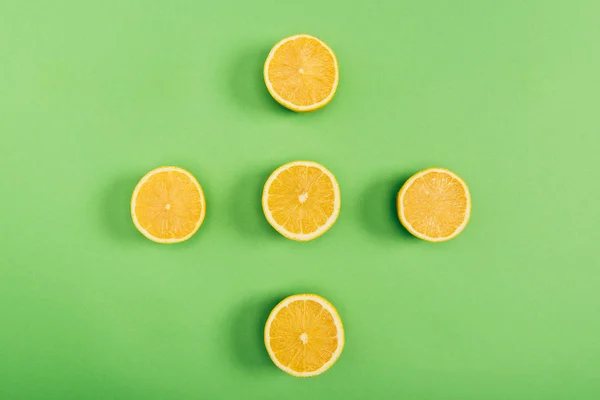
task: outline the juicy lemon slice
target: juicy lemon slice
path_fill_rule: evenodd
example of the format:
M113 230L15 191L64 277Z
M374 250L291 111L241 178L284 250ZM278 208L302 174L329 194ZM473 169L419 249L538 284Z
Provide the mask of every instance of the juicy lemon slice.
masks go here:
M398 215L401 222L408 231L415 236L427 241L436 242L447 241L457 236L466 226L470 218L471 206L471 199L468 187L460 177L449 170L438 168L430 168L422 171L412 176L399 191L397 202Z
M301 241L308 241L316 238L326 232L335 222L340 212L341 202L339 186L333 174L320 164L308 161L296 161L283 165L274 171L265 184L262 201L264 213L269 223L280 233L289 239Z
M153 170L146 174L137 185L133 193L131 203L131 212L133 221L137 229L150 240L160 243L173 243L182 242L190 238L199 228L204 220L206 209L204 194L200 185L191 173L181 168L175 167L162 167Z
M327 370L337 361L344 347L344 331L341 319L336 310L328 301L318 295L310 294L302 294L288 297L275 307L268 318L265 328L265 345L270 357L277 367L289 374L299 377L307 377L319 375Z
M339 78L339 71L336 57L332 50L322 41L315 37L303 34L285 38L276 44L272 49L265 63L264 70L264 78L268 90L275 100L285 107L298 112L314 111L326 105L333 97L337 89Z

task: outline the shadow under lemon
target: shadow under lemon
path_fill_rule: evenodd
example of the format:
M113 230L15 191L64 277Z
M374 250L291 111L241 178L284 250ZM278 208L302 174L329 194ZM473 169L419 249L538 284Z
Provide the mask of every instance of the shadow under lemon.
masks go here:
M273 238L281 237L270 225L266 219L262 207L262 195L264 186L268 178L276 166L257 169L243 173L236 181L229 195L230 220L236 232L248 239L255 239L267 236Z
M269 93L264 81L264 65L272 45L257 46L237 52L235 57L230 66L231 70L229 74L229 91L232 97L238 104L241 108L253 113L259 110L265 110L285 114L294 114L294 112L280 105Z
M291 295L306 293L321 293L319 286L302 284L296 284L287 292L263 297L255 296L246 300L235 308L231 318L227 320L230 337L230 343L235 363L252 372L271 368L276 371L277 368L268 355L264 341L264 331L267 320L272 310L283 300Z
M275 367L268 354L264 342L264 328L269 315L275 306L287 296L282 295L262 298L252 298L239 305L228 322L230 326L228 326L231 343L231 349L233 353L235 362L245 368L254 371L259 368L266 368Z
M255 119L267 112L271 117L280 116L292 117L309 124L315 118L323 118L321 109L305 113L293 111L281 105L272 97L267 88L264 77L264 65L271 49L278 41L251 46L238 50L226 70L227 94L236 102L238 108L245 111ZM330 108L330 104L322 108Z
M398 177L388 177L377 180L367 187L360 199L360 215L363 228L370 234L380 239L395 239L399 238L408 239L417 239L402 226L399 220L397 210L397 196L399 191L402 186L413 174L399 174Z
M107 187L101 198L100 211L100 219L101 224L110 237L118 241L137 241L141 242L147 240L136 229L132 221L130 204L132 194L141 177L140 175L130 176L117 179Z

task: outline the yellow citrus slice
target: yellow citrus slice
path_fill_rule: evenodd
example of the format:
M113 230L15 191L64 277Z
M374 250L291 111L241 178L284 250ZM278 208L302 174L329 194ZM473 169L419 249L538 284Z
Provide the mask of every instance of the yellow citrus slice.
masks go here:
M400 189L397 200L398 215L401 222L408 231L415 236L424 240L434 242L440 242L449 240L457 236L466 226L470 218L471 206L471 199L468 187L462 179L454 173L448 170L440 168L430 168L422 171L412 176Z
M206 209L204 194L200 185L191 173L181 168L175 167L162 167L153 170L146 174L137 185L133 193L131 203L131 212L134 224L139 231L150 240L160 243L175 243L182 242L190 238L199 228L204 220Z
M328 230L335 222L340 212L341 200L339 186L333 174L323 166L317 163L309 161L296 161L284 165L275 170L268 179L264 188L262 201L264 214L271 226L288 239L300 241L307 241L317 238Z
M344 347L344 331L341 319L336 310L328 301L321 297L313 294L301 294L291 296L285 299L275 307L269 316L265 328L265 346L270 357L277 367L289 374L299 377L309 377L318 375L326 371L337 361Z
M264 77L267 88L275 100L285 107L298 112L314 111L326 105L333 97L337 89L339 78L338 64L335 54L324 42L317 38L306 34L302 34L285 38L276 44L270 52L264 66Z

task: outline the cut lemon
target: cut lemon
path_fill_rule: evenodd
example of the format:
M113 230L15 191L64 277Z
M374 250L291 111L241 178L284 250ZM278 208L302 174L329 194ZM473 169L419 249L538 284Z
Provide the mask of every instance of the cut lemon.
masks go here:
M267 88L275 100L285 107L298 112L314 111L326 105L333 97L337 89L339 78L338 64L335 54L324 42L313 36L303 34L289 37L282 40L275 45L270 52L264 66L264 77Z
M470 218L471 206L471 199L468 187L462 179L454 173L448 170L439 168L430 168L422 171L412 176L400 189L397 200L397 208L400 221L411 234L426 241L437 242L447 241L457 236L466 226Z
M198 230L204 220L206 208L204 195L201 186L191 173L181 168L175 167L162 167L153 170L146 174L137 185L133 193L131 203L131 212L134 224L139 231L150 240L160 243L175 243L187 240Z
M317 163L308 161L296 161L284 165L275 170L268 179L264 188L262 201L264 213L271 226L288 239L303 241L308 241L316 238L324 233L335 223L340 211L341 202L339 186L333 174L323 166Z
M277 367L289 374L299 377L309 377L318 375L326 371L337 361L344 347L344 332L342 322L335 308L326 300L318 295L310 294L302 294L288 297L276 306L268 317L265 328L265 345L270 357Z

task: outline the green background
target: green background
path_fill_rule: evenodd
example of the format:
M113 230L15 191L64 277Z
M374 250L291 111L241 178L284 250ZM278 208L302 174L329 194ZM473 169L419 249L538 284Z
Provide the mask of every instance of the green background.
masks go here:
M339 0L271 1L3 0L0 5L0 199L0 399L402 399L600 399L600 273L597 255L600 216L597 162L600 148L600 4L597 0L409 1L390 0L356 4ZM288 376L271 365L262 343L262 326L271 307L285 296L302 292L320 293L338 308L346 327L347 346L337 364L323 376L302 380ZM261 188L271 170L293 159L311 159L325 164L339 179L343 204L339 220L326 235L308 244L285 240L267 225L260 208ZM323 38L337 54L341 70L340 89L331 104L316 113L301 115L284 110L269 97L262 80L262 65L272 44L284 37L301 31ZM136 183L149 169L166 164L183 166L198 176L207 197L207 218L197 235L184 244L167 246L151 243L135 230L129 216L129 197ZM392 200L406 177L429 166L443 166L460 174L471 187L474 214L466 230L452 242L434 245L410 237L397 221Z

